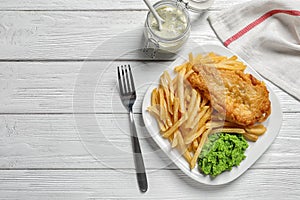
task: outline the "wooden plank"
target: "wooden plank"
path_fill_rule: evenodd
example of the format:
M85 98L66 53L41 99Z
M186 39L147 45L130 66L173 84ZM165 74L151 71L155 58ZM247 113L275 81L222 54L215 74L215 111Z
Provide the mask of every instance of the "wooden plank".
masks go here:
M236 199L274 199L275 195L278 199L294 200L299 198L300 179L299 178L300 169L263 169L249 170L237 180L227 185L215 186L207 186L194 181L178 170L161 170L148 174L149 184L149 188L148 192L143 194L139 192L136 181L136 177L133 170L127 171L117 171L116 170L52 170L48 171L42 170L18 170L0 171L0 198L8 200L15 199L47 199L140 199L197 199L200 197L207 199L223 199L227 200Z
M116 75L116 66L128 63L132 65L137 90L138 98L134 107L135 112L140 113L143 98L147 89L160 75L163 70L170 66L171 62L160 62L106 61L100 62L4 62L0 62L0 113L84 113L88 112L107 113L125 113L126 111L121 103L116 85L117 84ZM275 86L270 83L270 85L280 100L283 112L300 112L300 102L296 100Z
M134 168L132 156L128 117L126 114L99 114L95 116L91 114L72 115L68 114L52 115L0 115L0 168L4 169L53 168L104 168L123 169ZM298 121L300 113L285 113L282 127L280 133L272 145L268 150L255 164L252 168L299 168L300 164L299 132L300 128ZM143 123L142 117L139 113L136 117L136 124L145 160L145 165L149 171L164 168L176 169L175 165L170 165L171 162L155 143L150 136Z
M107 59L112 60L119 58L141 60L148 58L142 53L136 50L144 47L143 29L147 11L133 11L83 12L69 11L71 12L59 11L28 12L20 11L4 11L0 13L0 43L2 51L0 51L0 57L2 61L9 60L99 60ZM199 44L207 43L207 41L218 43L219 42L209 25L206 19L208 13L200 15L193 14L193 29L189 43L195 42ZM187 50L192 45L186 45Z
M143 2L138 0L112 0L108 1L102 0L103 1L85 0L54 0L50 1L36 0L0 0L0 10L110 10L115 9L113 10L137 9L141 9L146 10L147 8ZM223 9L238 3L241 1L233 0L229 3L225 0L215 0L215 3L211 9ZM150 2L154 3L157 1L152 0ZM247 0L242 1L247 3Z

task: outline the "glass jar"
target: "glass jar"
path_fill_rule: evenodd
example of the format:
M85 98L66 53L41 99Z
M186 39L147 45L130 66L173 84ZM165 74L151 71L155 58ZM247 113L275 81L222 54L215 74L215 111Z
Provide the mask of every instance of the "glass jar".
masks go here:
M145 24L144 34L145 36L145 45L143 51L149 56L153 58L155 57L157 53L176 53L186 42L190 34L191 24L189 15L188 10L197 12L201 12L211 6L214 0L164 0L156 3L152 6L157 10L158 13L165 21L162 26L162 30L159 30L157 23L152 13L148 12Z

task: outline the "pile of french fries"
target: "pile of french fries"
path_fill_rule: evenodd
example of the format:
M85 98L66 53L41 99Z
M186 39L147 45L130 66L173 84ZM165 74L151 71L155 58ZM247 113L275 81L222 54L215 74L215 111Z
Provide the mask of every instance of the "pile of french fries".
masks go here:
M244 127L225 120L216 113L208 100L200 95L197 91L190 86L187 79L193 72L193 67L195 64L212 65L217 68L232 70L243 70L247 67L242 62L238 61L236 55L229 58L211 53L204 55L199 54L195 58L190 52L188 61L180 66L175 67L176 77L172 80L167 70L160 76L160 84L158 88L153 89L151 99L151 106L148 107L148 111L156 118L162 136L170 141L172 148L176 147L189 163L191 169L195 168L199 156L201 152L202 148L210 134L219 133L218 132L243 134L246 139L252 141L256 141L260 135L265 134L266 128L261 124L256 125L249 127Z

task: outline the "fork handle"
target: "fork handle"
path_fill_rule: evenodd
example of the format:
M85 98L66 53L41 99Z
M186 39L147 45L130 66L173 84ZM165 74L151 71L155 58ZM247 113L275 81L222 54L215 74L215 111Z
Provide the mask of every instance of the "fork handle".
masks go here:
M137 178L139 187L142 192L146 192L148 188L147 178L144 164L141 150L135 124L132 109L130 112L129 110L130 120L130 126L131 134L132 146L134 158L135 165Z

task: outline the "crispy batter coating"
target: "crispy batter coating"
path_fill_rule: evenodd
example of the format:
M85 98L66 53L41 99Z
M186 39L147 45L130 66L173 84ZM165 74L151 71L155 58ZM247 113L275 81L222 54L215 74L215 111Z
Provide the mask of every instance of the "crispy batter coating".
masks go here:
M192 70L196 71L187 78L194 89L195 88L203 95L210 100L212 105L215 110L225 116L226 120L245 126L252 125L258 122L262 122L267 119L271 112L271 103L269 99L269 93L264 83L258 80L250 74L246 74L242 71L237 71L218 69L201 65L195 65Z

